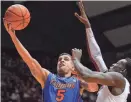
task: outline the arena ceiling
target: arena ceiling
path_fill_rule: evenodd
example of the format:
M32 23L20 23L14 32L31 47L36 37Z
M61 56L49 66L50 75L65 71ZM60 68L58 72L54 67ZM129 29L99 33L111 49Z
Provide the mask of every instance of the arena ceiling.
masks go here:
M53 2L41 1L36 2L34 1L27 1L22 3L24 5L28 8L31 14L31 21L28 27L22 31L18 31L16 32L18 37L25 47L30 50L42 51L54 54L64 52L69 52L70 50L71 49L75 47L79 48L86 49L85 30L83 24L80 23L74 16L74 12L79 12L79 10L76 4L76 2L67 1L63 2L58 1ZM86 12L89 18L97 41L102 50L102 52L106 52L116 50L120 50L125 49L131 47L131 2L129 1L97 1L84 1L85 9L86 7ZM2 24L2 46L5 47L12 48L14 47L7 33L4 28L3 23ZM14 2L8 1L8 2L3 1L1 6L2 8L2 18L4 15L5 10L11 5L15 3Z
M111 12L116 10L116 14L118 14L118 17L119 18L121 17L119 17L120 15L119 14L122 13L122 10L125 10L123 9L129 6L130 8L131 2L131 1L105 1L102 2L98 1L93 2L89 1L87 2L86 0L84 3L86 10L87 13L90 18L93 17L104 14L104 13L106 14L107 12ZM124 46L130 44L131 44L131 25L129 24L125 25L127 24L124 25L115 27L106 31L104 31L105 38L106 37L107 37L109 41L114 45L112 46L119 47ZM122 15L124 15L128 17L128 15L126 15L126 12L129 12L128 9L124 11ZM118 9L120 11L121 9L121 12L120 13L117 13ZM113 19L116 19L117 17L115 18ZM121 22L121 21L122 20L118 21ZM109 16L111 16L110 14ZM114 16L113 14L112 16ZM115 25L115 22L114 23Z

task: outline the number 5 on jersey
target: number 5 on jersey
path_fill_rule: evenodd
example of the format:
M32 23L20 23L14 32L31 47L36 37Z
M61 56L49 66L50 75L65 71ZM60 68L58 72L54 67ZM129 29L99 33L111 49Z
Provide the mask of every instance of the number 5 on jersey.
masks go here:
M63 89L58 89L57 92L56 100L57 102L61 102L64 98L64 93L67 91Z

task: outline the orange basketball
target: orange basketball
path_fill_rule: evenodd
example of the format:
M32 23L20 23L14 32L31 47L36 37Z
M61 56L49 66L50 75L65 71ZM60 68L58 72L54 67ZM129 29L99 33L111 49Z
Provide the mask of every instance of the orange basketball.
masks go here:
M26 7L22 5L18 4L16 4L11 6L6 10L4 18L6 21L11 23L13 29L17 30L21 30L25 28L25 26L26 28L30 21L30 13Z

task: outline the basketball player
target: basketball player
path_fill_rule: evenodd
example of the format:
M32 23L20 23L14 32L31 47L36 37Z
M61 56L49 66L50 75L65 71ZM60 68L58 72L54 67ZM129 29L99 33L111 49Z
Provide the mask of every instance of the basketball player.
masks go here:
M89 21L85 13L83 4L81 3L83 2L79 2L79 6L81 13L81 15L77 15L79 14L75 13L75 16L85 25L86 29L86 36L88 44L90 55L91 53L91 57L94 61L100 70L102 72L98 72L92 71L86 67L81 64L77 57L79 57L82 55L82 51L78 49L74 49L72 50L73 60L75 67L79 72L85 81L91 82L95 82L99 84L103 85L99 92L98 91L98 96L96 102L126 102L127 100L128 95L130 92L130 88L129 87L130 85L127 79L126 78L127 73L129 69L130 67L131 69L131 59L129 58L119 60L119 61L111 66L109 70L108 70L102 57L100 49L94 37ZM106 73L103 73L104 72Z
M84 88L88 90L88 88L87 83L83 81L71 76L73 69L74 71L74 66L71 55L70 55L66 53L61 54L59 57L57 65L57 71L58 75L55 75L53 74L49 71L41 66L29 53L24 47L18 39L15 33L15 30L12 28L10 23L5 20L4 19L4 24L6 29L10 36L18 52L24 61L28 66L32 74L40 84L42 88L44 100L42 101L47 102L81 102L82 100L80 96L80 88ZM97 86L95 90L99 89L98 88L97 83L96 86Z

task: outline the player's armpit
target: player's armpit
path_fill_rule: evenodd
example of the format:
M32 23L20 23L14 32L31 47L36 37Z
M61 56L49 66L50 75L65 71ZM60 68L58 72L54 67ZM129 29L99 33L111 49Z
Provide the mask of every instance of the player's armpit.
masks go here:
M98 84L110 86L119 87L117 88L122 88L123 87L125 82L124 78L120 73L114 72L109 72L105 73L99 72L91 72L93 73L89 74L88 75L83 77L84 80L90 82L96 82Z
M41 85L42 88L44 88L45 83L50 72L47 70L41 67L41 66L35 59L31 59L34 60L31 62L33 63L29 65L28 63L28 66L32 74Z
M90 83L83 81L81 81L81 87L90 92L94 92L98 91L98 85L96 83L92 83L88 82Z

